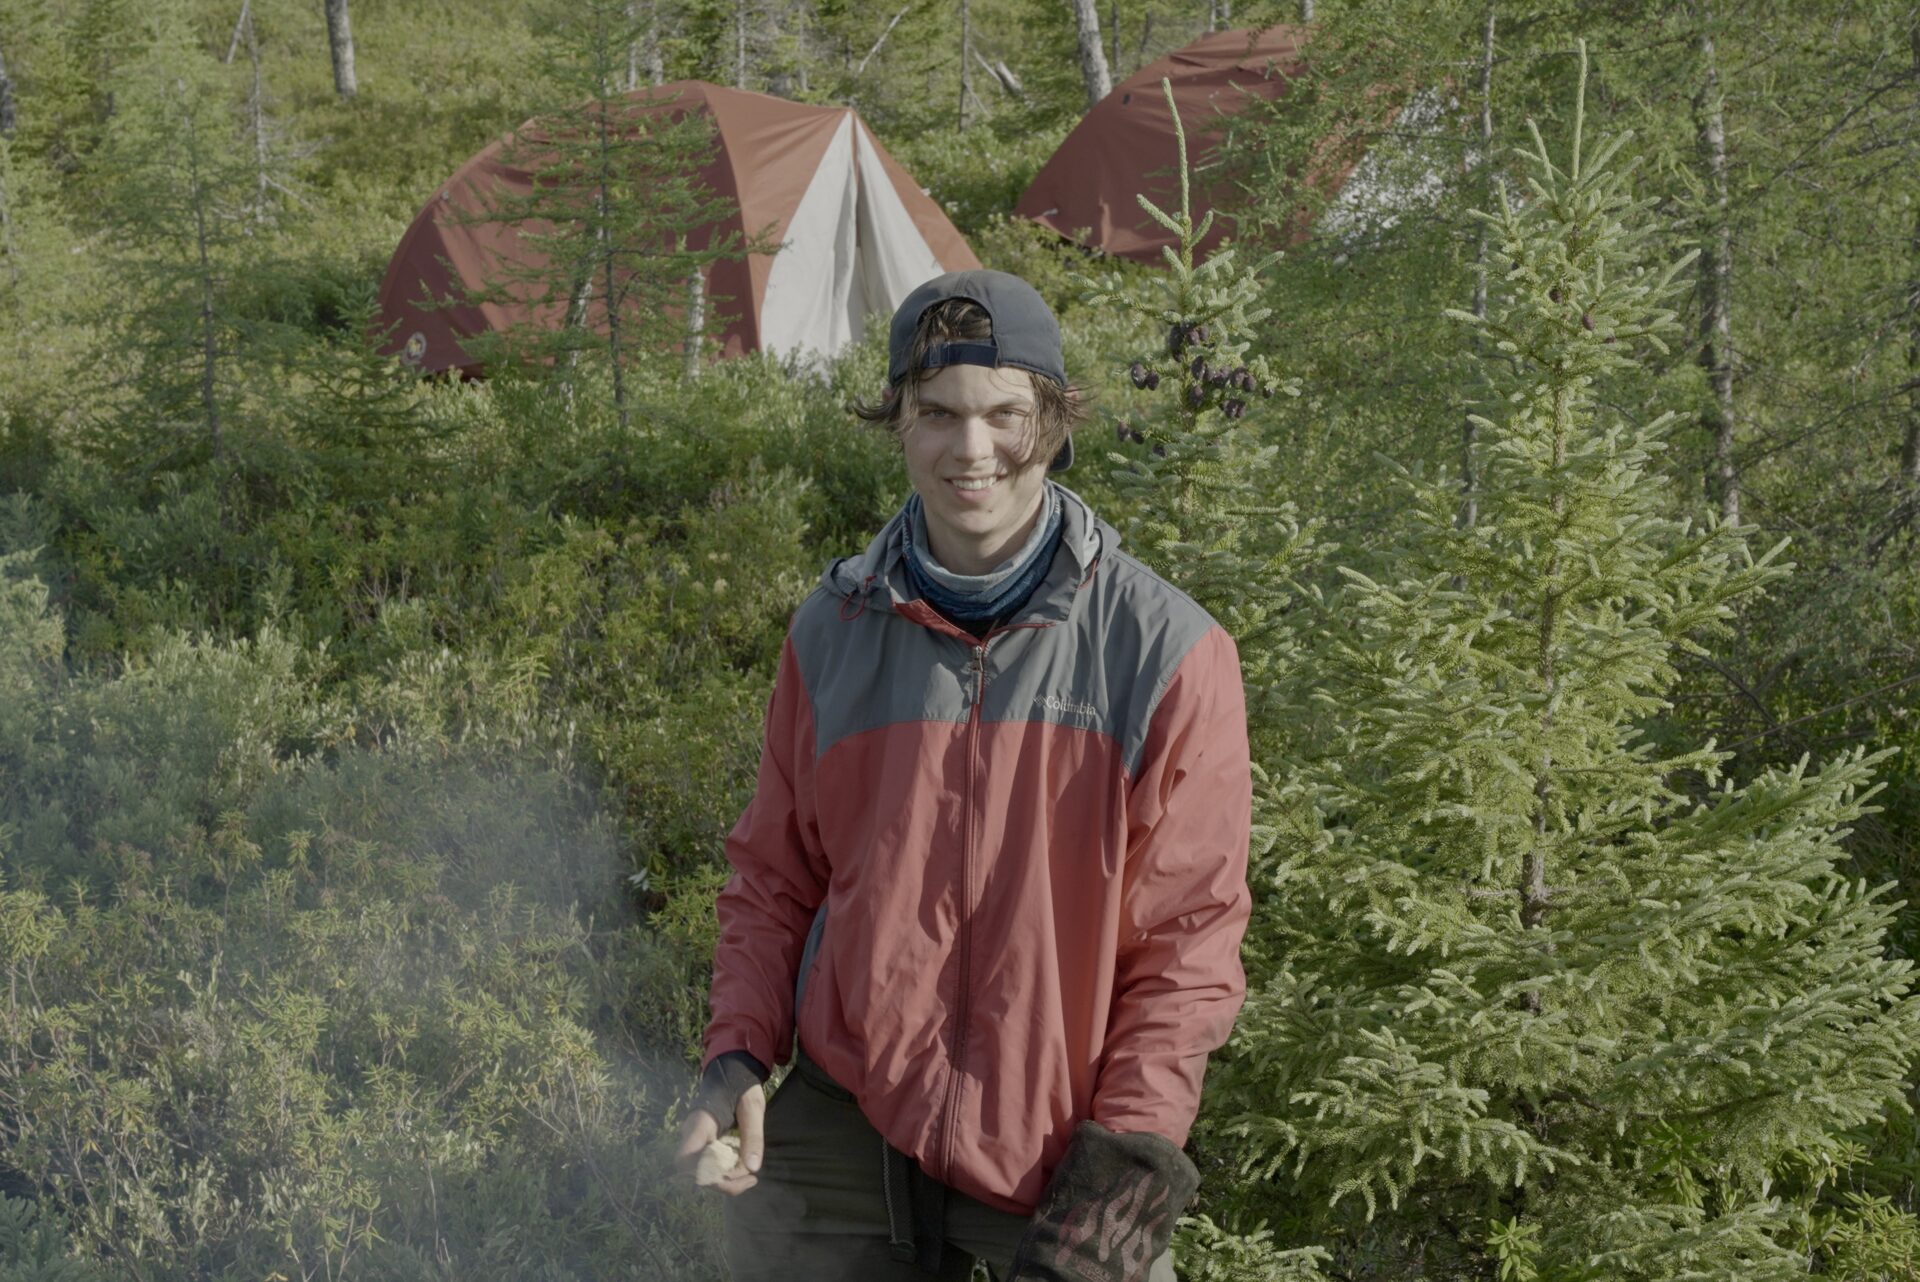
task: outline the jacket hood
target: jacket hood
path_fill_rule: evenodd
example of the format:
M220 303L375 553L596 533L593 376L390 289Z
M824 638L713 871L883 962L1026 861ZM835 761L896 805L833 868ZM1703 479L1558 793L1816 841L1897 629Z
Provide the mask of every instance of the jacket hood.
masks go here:
M1098 517L1081 497L1054 481L1047 482L1061 499L1062 527L1061 545L1053 564L1019 615L1022 620L1043 616L1064 618L1077 589L1088 577L1099 558L1119 546L1119 532ZM832 561L823 573L821 587L848 602L865 597L863 608L891 610L919 597L910 584L904 562L905 544L910 535L904 504L861 553Z

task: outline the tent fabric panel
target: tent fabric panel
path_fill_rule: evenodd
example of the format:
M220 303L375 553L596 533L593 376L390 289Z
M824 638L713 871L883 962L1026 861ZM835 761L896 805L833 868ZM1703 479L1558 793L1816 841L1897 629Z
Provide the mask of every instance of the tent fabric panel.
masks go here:
M464 221L482 212L495 190L523 196L532 186L528 173L505 162L505 140L498 140L475 155L452 176L413 220L389 264L379 295L380 315L397 322L380 348L427 373L475 369L475 361L463 346L465 340L518 322L526 310L501 301L469 302L465 295L487 279L501 260L540 263L540 251L522 242L517 230L505 224ZM423 291L436 305L420 307Z
M890 315L915 287L943 273L943 266L919 231L892 180L879 159L877 149L864 128L855 132L855 156L859 174L858 220L862 293L862 316L876 312Z
M864 145L871 151L920 235L940 264L940 271L934 273L979 269L982 265L966 240L939 205L890 154L862 121L860 131Z
M1244 108L1250 94L1273 99L1285 94L1291 72L1298 69L1303 32L1282 25L1255 34L1245 30L1213 33L1140 69L1090 110L1039 172L1015 206L1015 214L1039 222L1062 235L1119 256L1155 262L1174 238L1140 209L1136 197L1142 193L1165 209L1178 203L1177 151L1172 117L1167 110L1159 81L1168 78L1187 135L1190 160L1198 161L1222 137L1224 118ZM1229 229L1217 225L1200 247L1203 255L1217 246ZM1208 204L1207 193L1196 190L1196 217Z
M856 211L859 194L853 151L853 119L850 113L843 117L826 151L819 158L810 184L787 219L784 242L771 260L760 309L761 348L772 353L811 360L830 355L860 336L865 316L852 305L857 263Z
M800 104L762 94L688 81L660 87L698 87L720 134L722 152L719 162L727 168L726 192L738 204L738 217L732 225L746 238L765 231L776 244L785 239L790 219L843 120L852 117L850 109ZM756 254L714 264L709 270L709 293L726 319L719 341L722 356L735 356L763 347L762 321L765 295L775 255ZM720 184L708 183L718 193Z

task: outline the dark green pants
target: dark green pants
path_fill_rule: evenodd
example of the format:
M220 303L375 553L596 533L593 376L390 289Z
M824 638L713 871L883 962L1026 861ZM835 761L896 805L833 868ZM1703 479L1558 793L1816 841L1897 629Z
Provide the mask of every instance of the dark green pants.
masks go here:
M902 1157L889 1148L848 1094L803 1056L768 1103L765 1126L766 1148L757 1186L725 1201L726 1253L734 1282L929 1282L929 1273L895 1256L893 1242L910 1231L914 1212L898 1203L908 1194L922 1198L922 1220L927 1216L925 1179L903 1179ZM943 1227L940 1278L967 1278L975 1261L982 1261L995 1279L1005 1277L1028 1218L996 1209L953 1190L941 1190L932 1213ZM1164 1255L1150 1269L1150 1282L1174 1282L1170 1259Z

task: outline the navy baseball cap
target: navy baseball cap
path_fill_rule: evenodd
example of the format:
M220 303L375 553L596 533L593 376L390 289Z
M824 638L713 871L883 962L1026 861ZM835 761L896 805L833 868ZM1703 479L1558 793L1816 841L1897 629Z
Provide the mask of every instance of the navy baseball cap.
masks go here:
M938 343L928 354L925 368L964 363L1022 368L1065 386L1067 382L1058 323L1043 298L1028 282L1007 272L982 269L944 274L916 287L895 311L890 328L888 381L896 386L903 380L916 328L927 309L949 299L964 298L979 304L992 321L993 337L984 343Z
M955 297L971 300L988 313L993 337L984 341L951 341L932 344L921 366L929 370L955 364L1021 368L1066 387L1067 383L1059 324L1040 293L1018 276L985 268L944 274L917 286L896 310L890 324L888 384L896 387L905 379L915 332L926 310ZM1053 461L1049 470L1063 471L1073 462L1073 445L1070 435Z

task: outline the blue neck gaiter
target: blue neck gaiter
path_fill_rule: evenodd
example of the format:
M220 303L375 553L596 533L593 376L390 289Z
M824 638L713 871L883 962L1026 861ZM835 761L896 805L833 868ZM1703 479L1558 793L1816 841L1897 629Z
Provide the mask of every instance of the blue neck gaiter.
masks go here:
M905 549L906 568L914 589L947 619L962 625L985 623L1011 613L1023 605L1047 574L1059 546L1064 528L1058 492L1049 484L1044 501L1045 507L1029 538L1019 551L983 576L959 575L940 565L931 553L924 512L918 494L909 498L906 511L908 532Z

